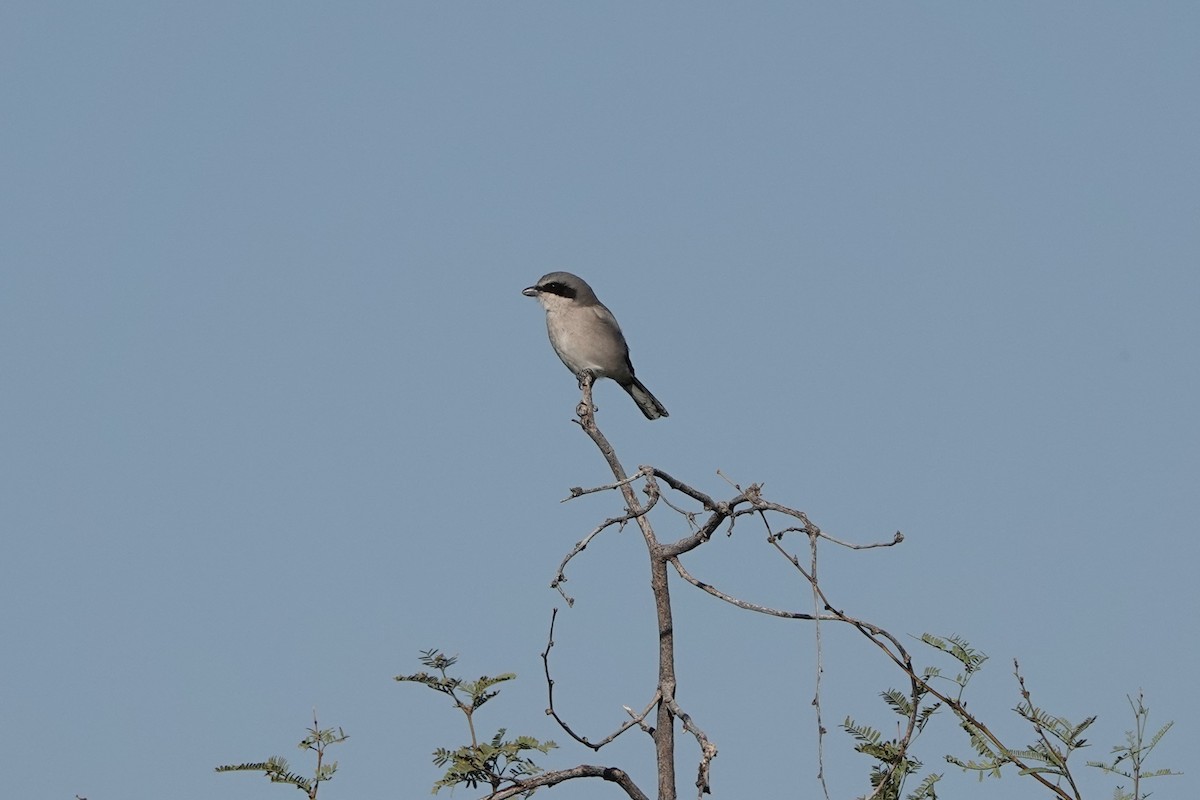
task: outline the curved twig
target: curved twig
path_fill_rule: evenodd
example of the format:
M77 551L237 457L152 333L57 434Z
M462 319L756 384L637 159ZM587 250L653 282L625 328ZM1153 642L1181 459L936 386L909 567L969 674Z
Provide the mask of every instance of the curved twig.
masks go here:
M554 686L555 682L551 676L548 659L550 650L554 645L553 634L557 613L557 607L552 612L547 648L541 653L548 692L548 706L545 713L553 718L558 724L572 739L596 752L614 740L630 728L643 725L645 719L654 708L661 698L661 693L656 693L644 710L639 715L626 707L631 717L615 731L596 743L591 742L588 738L578 734L558 714L554 707Z
M623 526L627 522L642 517L652 509L657 501L657 495L653 495L649 504L645 507L618 517L610 518L600 524L581 540L577 542L571 551L564 557L559 566L557 573L550 586L558 591L568 605L573 607L574 599L566 594L561 585L568 580L565 574L566 565L575 557L585 550L592 540L607 528L613 525ZM616 488L623 485L618 483L609 488Z

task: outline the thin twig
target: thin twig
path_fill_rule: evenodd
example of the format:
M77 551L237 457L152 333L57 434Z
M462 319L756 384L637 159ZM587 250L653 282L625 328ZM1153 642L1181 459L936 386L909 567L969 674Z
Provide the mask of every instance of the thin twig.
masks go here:
M818 778L826 799L831 799L825 775L824 754L824 745L826 730L823 724L821 694L823 671L823 642L819 616L817 610L820 606L820 597L817 591L817 563L819 534L810 532L809 537L811 557L810 568L814 614L819 617L814 622L814 633L816 668L813 705L815 710L818 735Z
M645 468L641 468L638 472L622 480L613 483L591 488L573 487L570 488L570 496L560 501L561 503L565 503L584 495L615 489L635 481L644 475L649 475Z
M762 614L788 619L807 620L814 620L819 618L806 612L783 610L760 605L734 597L694 577L681 563L677 558L671 558L669 561L683 579L700 589L713 596L736 607ZM820 618L831 620L837 620L836 616L829 615Z
M619 517L610 518L606 520L575 544L571 551L565 556L559 566L557 573L550 586L558 591L568 605L573 607L574 599L565 593L561 586L568 580L565 574L566 565L575 557L585 550L592 540L608 527L615 525L623 527L625 523L643 516L653 508L656 498L652 498L651 503L635 512L628 513Z

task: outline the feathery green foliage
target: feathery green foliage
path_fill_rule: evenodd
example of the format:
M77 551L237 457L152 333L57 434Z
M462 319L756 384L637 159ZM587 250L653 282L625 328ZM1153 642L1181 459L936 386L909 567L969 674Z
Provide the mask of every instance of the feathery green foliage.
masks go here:
M1077 723L1048 712L1034 704L1017 662L1013 662L1021 699L1013 711L1033 728L1034 740L1024 748L1009 748L980 720L968 710L963 695L972 677L980 671L988 657L959 636L940 637L925 633L919 640L958 662L962 670L951 679L943 675L940 669L931 665L919 671L907 661L906 671L914 683L910 694L893 689L880 694L886 705L909 724L908 731L898 727L896 737L886 740L878 730L848 718L841 725L856 741L855 750L876 759L870 774L873 799L899 800L906 779L920 771L923 763L908 751L932 716L944 706L954 714L977 757L964 760L948 754L945 761L983 777L1001 777L1003 766L1014 765L1021 775L1031 776L1062 800L1083 798L1071 772L1069 761L1074 752L1089 745L1084 735L1097 719L1092 715ZM1134 780L1132 792L1118 786L1113 800L1146 800L1140 788L1140 779L1177 774L1167 769L1145 771L1144 760L1172 726L1169 722L1147 739L1146 724L1147 712L1140 693L1136 701L1129 699L1135 718L1135 730L1126 733L1126 744L1113 748L1113 762L1087 762L1091 766ZM939 774L929 774L906 800L935 800ZM952 691L942 691L934 685L939 680L954 686ZM925 698L938 701L923 705Z
M1151 778L1182 775L1167 768L1147 771L1144 767L1145 760L1173 725L1173 720L1160 727L1147 741L1146 732L1149 710L1144 704L1144 694L1139 691L1137 698L1127 697L1134 715L1135 729L1126 732L1126 744L1112 747L1110 752L1114 757L1111 763L1089 761L1086 765L1098 768L1107 773L1128 778L1133 782L1132 791L1127 791L1124 786L1118 786L1114 791L1114 800L1144 800L1150 793L1143 793L1140 786L1141 781Z
M895 689L890 689L880 694L886 705L904 721L904 725L912 724L912 737L899 736L885 741L879 731L869 726L860 724L847 716L841 727L857 741L855 750L876 760L869 777L874 796L880 800L900 800L906 779L922 769L923 763L908 753L909 747L939 708L941 703L920 706L928 692L917 689L916 706L912 698ZM908 795L908 800L936 799L935 785L942 775L932 774L925 778L916 790Z
M1095 715L1075 724L1066 718L1052 714L1033 704L1031 695L1019 670L1019 665L1014 660L1014 673L1020 687L1021 700L1013 711L1033 727L1035 740L1024 748L1003 748L996 745L994 738L986 734L974 718L959 713L961 727L967 732L972 747L981 760L964 760L948 755L945 760L965 770L978 772L981 779L986 776L1000 777L1002 767L1009 764L1016 766L1024 775L1040 775L1058 785L1064 784L1070 787L1075 796L1080 796L1068 763L1075 750L1089 746L1082 734L1096 721Z
M488 743L477 741L473 713L499 694L494 686L517 677L512 672L494 676L484 676L469 682L448 675L447 670L456 664L457 656L448 656L436 649L421 651L420 663L437 674L422 671L409 675L395 676L397 681L418 683L448 696L466 718L471 739L470 743L453 749L439 748L433 752L435 766L447 768L445 774L434 785L432 790L435 795L443 788L463 785L475 790L481 784L490 786L494 794L505 784L514 785L525 777L543 772L541 768L523 754L529 751L545 753L558 745L551 741L543 742L529 736L519 736L511 740L505 740L506 729L501 728ZM522 796L533 794L531 789Z
M920 641L952 657L962 665L963 671L951 679L947 679L959 686L959 696L966 687L972 676L981 670L983 665L988 659L987 655L972 648L966 640L956 635L950 635L944 639L925 632L920 636ZM935 677L944 678L939 669L931 667L926 671L927 680Z
M311 779L296 774L290 771L287 761L280 756L273 756L264 762L250 762L233 765L223 765L215 768L215 772L262 772L274 783L290 784L305 792L311 800L316 800L320 784L331 779L338 766L336 761L324 763L324 750L330 745L344 742L348 737L340 727L320 729L314 712L313 726L308 729L308 734L298 745L299 749L313 751L316 755L317 764Z

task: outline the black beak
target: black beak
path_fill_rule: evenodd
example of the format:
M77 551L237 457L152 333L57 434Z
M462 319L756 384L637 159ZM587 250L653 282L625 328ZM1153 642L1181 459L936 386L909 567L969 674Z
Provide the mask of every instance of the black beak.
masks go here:
M522 295L530 297L536 297L539 292L538 288L536 286L532 286L526 288L522 290Z

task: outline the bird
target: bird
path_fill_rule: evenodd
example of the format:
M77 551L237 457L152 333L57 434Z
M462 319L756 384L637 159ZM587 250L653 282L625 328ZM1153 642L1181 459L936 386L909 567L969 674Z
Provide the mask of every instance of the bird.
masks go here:
M545 310L547 329L551 345L561 360L580 382L589 374L595 379L608 378L618 383L633 399L646 418L651 420L669 416L667 409L635 375L626 340L614 315L598 298L587 282L572 273L557 271L544 275L534 285L524 289L521 294L537 299Z

